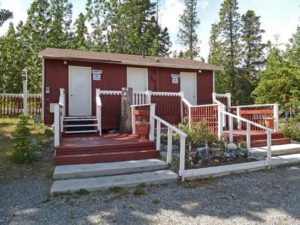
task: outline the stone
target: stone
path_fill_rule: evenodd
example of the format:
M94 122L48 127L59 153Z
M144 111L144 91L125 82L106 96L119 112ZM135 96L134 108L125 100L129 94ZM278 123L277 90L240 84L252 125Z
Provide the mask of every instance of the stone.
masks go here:
M227 149L230 150L237 150L238 148L238 146L234 143L231 143L227 144Z

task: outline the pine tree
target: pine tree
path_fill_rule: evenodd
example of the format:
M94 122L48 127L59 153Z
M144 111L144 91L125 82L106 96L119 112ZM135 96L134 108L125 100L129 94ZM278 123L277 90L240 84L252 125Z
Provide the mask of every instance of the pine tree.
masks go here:
M81 13L80 13L77 20L75 22L76 30L75 28L75 33L74 33L71 45L71 48L76 49L80 49L85 50L90 48L89 43L86 37L88 33L87 28L85 24L86 20L84 15Z
M71 43L71 39L72 33L71 34L72 14L72 4L67 1L69 0L50 0L51 4L50 5L49 14L51 19L49 23L48 41L47 42L48 47L65 48L69 48Z
M198 46L198 39L197 35L196 30L200 23L199 19L197 17L197 10L196 12L197 4L197 0L186 0L184 1L185 5L185 9L184 12L179 21L181 25L181 27L179 30L178 36L180 41L182 45L188 49L185 53L186 57L192 59L198 56L200 50Z
M89 22L92 28L92 30L87 39L91 46L91 49L98 51L106 51L105 35L103 34L105 30L104 26L104 22L106 11L106 10L111 3L106 0L87 0L86 7L86 16L87 22Z
M240 77L240 81L237 88L237 93L239 97L239 102L245 104L249 104L254 101L250 98L252 92L257 85L258 81L258 72L262 69L265 60L264 55L264 50L266 46L262 41L262 35L265 31L260 28L260 17L256 16L254 11L249 10L242 16L241 21L241 50L242 60Z
M1 45L0 62L1 65L0 70L1 77L0 78L0 93L21 93L22 89L22 85L20 75L21 71L24 67L26 60L26 51L23 46L24 43L21 42L19 34L16 31L13 24L10 22L7 34L1 38L0 45Z
M224 79L223 81L226 86L227 91L232 93L232 97L233 103L238 104L238 85L240 81L238 75L239 71L238 69L238 65L240 61L240 52L241 48L239 43L240 41L240 31L241 25L240 20L240 16L238 12L238 4L237 0L226 0L222 3L219 15L220 16L220 20L218 24L218 28L220 33L220 41L222 48L222 60L221 64L224 70Z
M0 27L2 26L4 22L13 17L13 15L11 11L4 9L0 9Z

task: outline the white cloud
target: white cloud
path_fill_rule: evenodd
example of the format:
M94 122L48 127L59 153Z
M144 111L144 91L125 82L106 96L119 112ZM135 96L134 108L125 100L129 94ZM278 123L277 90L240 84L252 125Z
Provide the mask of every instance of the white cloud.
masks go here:
M204 1L199 3L199 8L202 9L202 10L207 8L209 4L209 2L208 1Z
M171 36L172 41L176 40L176 35L178 31L179 27L179 20L180 16L183 12L184 8L184 3L182 2L171 0L165 0L165 1L161 8L160 13L160 22L162 26L163 27L167 27Z
M24 1L20 0L2 0L1 3L1 8L9 10L13 12L13 18L5 22L3 26L1 27L0 34L1 35L5 34L8 28L10 22L13 22L16 26L21 20L24 21L25 21L27 17L27 11L23 5Z

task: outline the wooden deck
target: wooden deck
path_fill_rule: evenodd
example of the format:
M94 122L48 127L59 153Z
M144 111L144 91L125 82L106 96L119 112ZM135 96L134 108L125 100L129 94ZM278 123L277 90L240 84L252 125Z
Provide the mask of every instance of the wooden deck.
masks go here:
M57 165L74 164L89 163L110 162L131 160L135 160L155 158L159 158L159 152L155 150L154 142L148 140L140 142L138 137L136 135L126 134L108 134L103 136L67 137L63 137L62 141L60 146L56 148L56 152L54 160Z

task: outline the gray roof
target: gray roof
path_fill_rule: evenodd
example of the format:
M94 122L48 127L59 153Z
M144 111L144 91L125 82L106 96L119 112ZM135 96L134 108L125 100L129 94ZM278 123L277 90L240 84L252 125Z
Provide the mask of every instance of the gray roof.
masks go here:
M107 63L123 64L128 65L145 66L158 67L173 68L188 69L215 70L219 70L221 69L217 66L202 62L203 61L185 59L157 57L136 55L122 54L114 53L110 53L91 51L73 50L67 49L47 48L39 52L39 56L44 58L63 59L67 60L86 61L97 61Z

